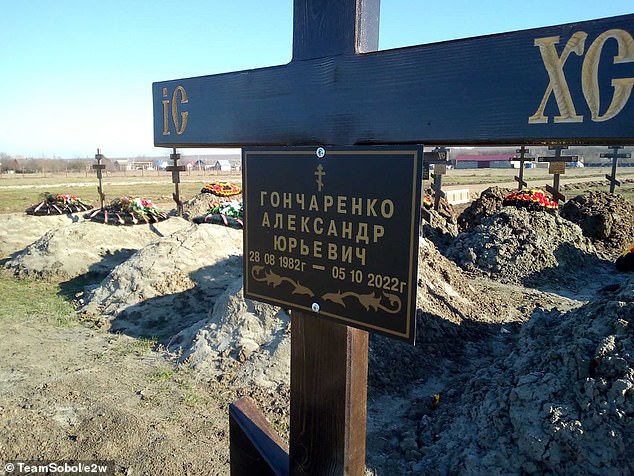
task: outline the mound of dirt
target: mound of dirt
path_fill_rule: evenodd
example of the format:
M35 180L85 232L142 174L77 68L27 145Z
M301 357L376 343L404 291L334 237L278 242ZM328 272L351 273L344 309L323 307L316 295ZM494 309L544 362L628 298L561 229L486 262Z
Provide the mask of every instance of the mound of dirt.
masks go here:
M451 405L442 405L420 418L414 435L425 455L415 467L415 474L604 474L625 475L634 473L634 460L630 457L634 423L634 278L629 278L617 293L605 296L567 313L537 310L530 322L522 326L517 343L508 356L476 371L460 389L458 401Z
M620 195L615 195L604 192L591 192L584 195L579 195L566 202L560 210L561 216L579 225L585 235L591 239L600 253L609 258L616 258L634 238L634 205Z
M462 270L454 263L442 255L430 240L421 239L419 249L418 287L417 298L417 334L416 347L377 335L371 335L369 359L370 363L369 383L373 390L380 393L390 393L399 388L404 388L426 375L430 369L445 365L443 358L452 358L462 353L465 345L499 331L498 327L502 324L512 325L525 321L536 306L552 307L555 301L535 290L506 285L479 278Z
M192 221L194 217L206 215L206 212L210 209L210 205L214 200L218 200L220 198L208 193L199 193L189 200L183 202L183 217L187 220Z
M4 259L17 252L41 238L47 231L82 220L78 215L65 215L47 216L43 217L21 214L7 214L5 215L0 215L0 259Z
M106 274L116 266L126 260L136 251L157 239L170 234L187 226L187 222L181 219L174 218L157 224L132 227L113 227L84 220L60 222L67 223L63 226L47 223L52 228L39 239L4 263L4 268L12 270L18 277L32 277L55 280L71 279L87 273Z
M185 228L148 245L117 267L95 288L86 295L86 303L79 311L86 317L93 316L103 324L109 324L111 330L124 332L132 336L155 337L165 343L168 339L193 323L207 317L217 299L234 279L242 274L242 232L225 227L189 225Z
M218 298L210 318L184 330L171 340L168 350L179 353L181 362L187 362L203 377L221 378L241 387L255 385L266 388L276 388L282 385L288 385L290 377L290 317L283 311L271 305L244 299L242 291L242 278L238 278L231 283L223 295Z
M458 227L456 223L455 215L438 212L430 208L429 212L431 219L431 224L426 221L422 221L421 227L423 236L434 244L438 248L442 250L446 249L453 241L453 240L458 234Z
M491 216L498 212L501 208L505 197L509 194L511 190L495 186L486 189L481 193L480 197L472 202L457 218L457 223L460 231L462 232L471 230L481 223L484 218Z
M504 207L497 213L484 219L470 232L461 233L447 250L446 255L464 269L470 271L479 271L507 283L522 283L533 286L545 285L548 280L572 282L574 276L587 272L588 267L597 265L598 260L595 248L588 238L584 237L578 226L552 212L530 211L513 207Z

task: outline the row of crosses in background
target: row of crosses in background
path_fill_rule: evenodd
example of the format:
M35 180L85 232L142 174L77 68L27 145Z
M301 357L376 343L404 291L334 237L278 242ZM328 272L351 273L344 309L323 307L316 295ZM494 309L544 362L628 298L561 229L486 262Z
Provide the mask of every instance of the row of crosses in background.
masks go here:
M566 163L575 162L579 160L578 156L561 156L562 150L568 149L568 146L562 145L548 146L548 149L556 151L554 156L541 156L536 159L540 162L549 162L549 173L553 175L553 186L547 185L546 190L552 194L555 201L565 201L565 197L560 191L560 175L565 173L565 169ZM609 182L610 186L610 193L614 193L616 186L622 185L616 178L617 166L619 158L631 158L631 153L619 153L618 150L623 149L623 146L609 146L612 152L599 154L601 158L608 158L612 160L611 169L611 174L606 174L605 177ZM528 185L524 180L524 166L525 162L533 162L534 158L527 156L530 150L523 146L515 151L520 157L512 157L508 160L519 162L519 176L515 176L515 179L518 183L518 190L521 190Z
M447 166L452 164L449 158L449 149L442 147L436 147L433 151L424 153L424 164L423 176L424 180L433 179L431 188L434 193L433 209L438 211L441 198L445 197L446 193L442 189L442 176L447 172ZM556 202L565 201L565 197L560 190L560 176L565 173L566 163L579 161L578 155L568 156L561 155L561 151L569 148L564 145L548 146L548 150L554 150L554 156L541 156L537 157L538 162L549 162L549 173L553 175L553 186L546 185L546 190L551 194ZM606 174L605 178L610 182L610 193L614 193L615 187L622 185L616 178L618 158L631 158L631 153L618 153L624 146L610 146L611 153L601 153L599 157L611 159L611 174ZM516 156L509 158L510 162L519 162L519 175L513 178L518 182L518 190L522 190L528 184L524 179L524 168L526 162L534 162L534 158L528 155L530 150L523 145L516 151ZM427 210L422 209L422 218L431 224L431 215ZM430 165L434 165L434 172L430 174Z
M177 153L175 147L170 157L174 164L166 167L166 171L172 172L172 181L175 186L175 191L173 194L173 198L176 204L177 216L183 216L183 203L180 197L179 185L180 181L180 172L185 171L185 166L177 164L180 158L180 154ZM92 165L92 169L96 171L98 182L98 192L100 200L100 208L104 210L105 204L105 196L102 179L103 179L103 170L105 169L106 165L102 163L105 157L101 154L99 149L97 149L97 154L94 156L97 163Z

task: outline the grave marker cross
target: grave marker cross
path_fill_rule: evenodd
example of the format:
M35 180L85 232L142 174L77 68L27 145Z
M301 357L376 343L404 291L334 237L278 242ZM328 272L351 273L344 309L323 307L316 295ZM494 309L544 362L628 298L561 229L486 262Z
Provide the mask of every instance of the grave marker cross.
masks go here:
M104 210L105 195L103 191L102 180L102 172L105 168L105 164L100 163L104 158L104 157L97 148L97 153L95 156L97 163L92 165L93 170L96 170L96 174L98 179L98 192L100 199L100 208Z
M153 83L154 145L168 147L281 146L345 146L365 144L420 144L433 145L524 144L560 141L566 137L593 143L634 143L630 128L634 120L634 107L627 107L631 90L611 88L610 79L625 85L632 76L630 44L634 15L378 52L379 0L294 0L293 58L289 65ZM234 475L259 474L364 474L365 453L367 360L368 333L293 311L291 331L291 423L289 456L253 406L238 401L230 407L232 471ZM563 68L569 55L557 51L582 37L588 44L586 56L583 44ZM581 81L580 70L601 73Z
M434 180L431 188L434 193L434 210L438 211L441 199L447 195L442 189L442 176L447 172L447 166L451 165L451 161L448 158L449 150L443 147L438 147L430 152L425 152L423 160L424 174L423 178L430 178L429 167L432 163L434 166L434 173L432 175Z
M557 202L561 201L565 201L565 196L560 193L560 175L565 173L565 166L567 162L575 162L578 160L578 156L562 156L561 154L562 150L568 149L568 146L562 145L557 145L553 146L549 146L548 150L555 150L555 156L543 156L537 158L539 162L549 162L549 173L553 175L553 186L546 185L546 190L553 195L553 200Z
M530 152L529 148L528 150L523 144L520 149L516 149L516 153L520 153L520 157L513 157L508 160L511 161L519 161L520 164L519 169L519 176L515 176L514 178L518 183L518 190L522 190L528 184L524 180L524 163L527 161L532 161L533 159L525 155Z
M396 49L377 52L379 0L294 0L293 60L287 65L153 83L154 145L172 147L244 146L398 144L451 145L560 143L565 138L588 144L633 144L634 111L631 88L626 87L634 77L634 15Z
M610 193L614 193L615 186L619 186L622 184L616 179L616 175L618 160L620 158L630 158L632 154L628 153L618 153L618 149L623 149L623 146L609 146L608 148L613 151L610 153L601 153L600 156L602 158L610 158L612 161L611 175L606 174L605 177L609 180L610 184Z
M185 165L178 165L178 161L180 158L180 154L176 153L176 149L174 147L172 154L170 154L170 158L173 162L173 165L167 166L166 171L172 171L172 181L175 186L175 191L173 195L173 198L176 203L177 207L177 215L182 217L183 213L183 204L180 198L179 188L180 178L180 172L185 171Z

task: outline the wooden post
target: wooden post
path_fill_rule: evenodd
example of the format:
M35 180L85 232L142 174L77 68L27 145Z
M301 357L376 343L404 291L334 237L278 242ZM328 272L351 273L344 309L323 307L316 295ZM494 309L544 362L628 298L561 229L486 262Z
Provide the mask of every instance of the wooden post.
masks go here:
M293 311L291 329L291 430L290 445L291 475L363 475L365 470L366 406L367 396L368 332L329 322L311 314Z
M438 211L441 198L446 195L442 188L442 175L446 174L447 168L451 163L448 159L449 150L444 147L436 147L433 151L424 153L423 161L424 171L423 180L430 178L429 167L432 163L434 166L434 173L432 175L434 181L431 187L434 192L434 210Z
M250 398L244 397L229 405L230 433L230 455L231 475L236 476L267 475L284 476L289 475L289 466L288 449Z
M103 191L102 178L102 172L105 168L105 164L100 163L105 157L100 153L100 149L97 149L97 153L95 157L97 164L92 165L93 170L96 170L96 174L98 179L98 192L100 199L100 208L104 210L105 195Z
M518 190L522 190L528 184L524 180L524 163L527 161L532 161L533 159L525 156L531 151L522 145L520 149L516 149L516 153L520 154L519 158L515 157L508 159L511 161L518 161L518 159L520 163L519 172L519 176L514 177L518 184Z
M611 169L611 175L606 174L605 177L610 183L610 193L614 193L615 189L615 186L619 186L622 184L616 179L616 175L618 160L620 158L630 158L632 154L628 153L618 153L618 149L623 149L623 146L609 146L608 148L613 151L610 153L601 153L600 156L602 158L609 158L612 160Z
M178 166L178 161L180 158L180 154L176 153L176 149L174 147L171 155L170 153L170 158L173 162L173 165L166 167L166 171L172 171L172 181L175 186L175 191L173 195L173 198L176 203L177 207L177 215L183 217L183 204L180 198L179 190L180 176L180 172L185 171L185 166L182 165Z

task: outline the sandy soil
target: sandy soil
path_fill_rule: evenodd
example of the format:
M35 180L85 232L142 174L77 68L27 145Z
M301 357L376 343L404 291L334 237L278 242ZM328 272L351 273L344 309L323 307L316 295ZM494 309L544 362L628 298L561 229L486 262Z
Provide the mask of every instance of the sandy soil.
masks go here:
M5 273L87 285L76 297L80 323L63 328L26 317L16 321L0 320L0 459L100 459L116 461L117 474L228 474L228 403L241 395L250 395L284 438L288 430L288 315L273 307L244 300L241 289L241 231L214 225L195 225L173 218L155 226L114 227L65 218L54 219L13 215L1 217L0 254ZM413 347L371 335L368 398L367 466L369 474L630 474L634 469L630 451L634 436L634 278L618 273L577 226L552 215L493 209L475 229L453 237L457 225L438 224L448 246L437 246L425 237L420 242L417 345ZM94 253L83 252L106 232L108 248ZM524 244L536 239L545 240L532 248ZM589 257L579 272L579 256Z

